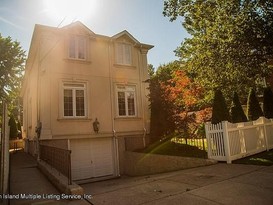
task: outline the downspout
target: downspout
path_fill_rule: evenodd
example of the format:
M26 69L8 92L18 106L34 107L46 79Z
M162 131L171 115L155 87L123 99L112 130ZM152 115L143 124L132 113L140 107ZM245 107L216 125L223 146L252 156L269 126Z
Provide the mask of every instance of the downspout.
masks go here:
M141 53L142 51L141 50L142 46L140 46L140 53L138 53L139 61L139 73L140 89L141 103L143 123L143 146L146 147L146 139L145 141L147 131L145 123L145 114L143 98L143 84L142 86L143 81L142 80L143 68L142 53Z
M118 137L116 133L115 127L114 116L114 107L113 90L113 80L112 69L111 47L112 39L110 39L108 43L108 51L109 73L110 95L111 111L111 115L112 129L114 140L115 153L116 165L117 163L116 170L116 175L119 176L120 176L119 158L119 150Z
M37 93L36 110L36 115L37 119L36 123L36 127L35 131L37 136L37 159L39 162L40 158L40 149L39 145L40 141L39 140L40 136L41 135L36 132L37 129L40 124L40 92L41 94L40 89L41 88L40 81L40 69L42 61L41 59L40 61L41 47L41 42L39 38L39 42L38 59L37 76Z

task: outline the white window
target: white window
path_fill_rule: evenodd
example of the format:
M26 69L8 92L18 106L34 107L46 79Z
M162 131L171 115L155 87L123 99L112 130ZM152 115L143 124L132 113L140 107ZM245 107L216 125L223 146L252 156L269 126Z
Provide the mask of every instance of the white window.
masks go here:
M117 64L126 65L132 65L132 48L130 44L121 43L117 43L116 46L116 62Z
M135 86L117 86L117 112L119 117L132 117L136 116L136 95Z
M68 54L69 58L73 59L86 60L87 58L87 41L85 37L81 36L71 36L69 40L69 49Z
M86 117L86 88L85 84L75 83L64 83L63 86L63 116L66 117Z

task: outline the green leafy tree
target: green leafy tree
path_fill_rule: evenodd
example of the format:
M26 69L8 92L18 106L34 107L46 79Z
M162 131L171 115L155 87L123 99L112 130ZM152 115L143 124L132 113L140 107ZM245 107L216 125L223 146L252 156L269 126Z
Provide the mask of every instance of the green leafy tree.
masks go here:
M256 120L260 117L263 116L263 113L258 100L255 93L255 91L252 87L252 89L250 89L248 98L247 107L247 112L248 120L252 121Z
M272 118L273 118L273 95L272 91L270 87L268 87L264 89L263 102L263 106L264 116L269 119Z
M212 121L211 119L212 124L216 124L223 121L229 121L230 119L229 112L226 103L225 99L221 91L220 90L216 90L215 92L213 104L212 117Z
M10 38L12 37L3 38L0 33L0 100L5 100L11 103L18 97L21 80L23 75L25 59L25 51L23 51L19 43L20 42L14 41Z
M183 17L183 26L192 37L186 39L176 51L177 56L179 56L181 61L185 64L188 71L207 91L211 91L215 89L221 89L226 96L236 90L238 91L240 95L246 96L248 91L247 87L258 87L263 78L272 74L272 68L267 64L268 59L273 53L273 1L255 0L251 1L241 0L217 0L213 1L209 0L165 0L163 14L168 17L173 21L179 17Z
M15 119L13 115L11 115L9 120L10 132L10 139L14 139L17 138L18 131L17 129L17 125Z
M170 63L166 65L161 65L155 72L153 67L149 66L150 80L150 95L149 95L151 114L151 135L152 141L156 141L171 133L175 130L175 125L172 119L172 114L173 116L172 110L173 104L168 101L168 100L164 98L164 90L161 85L167 82L172 78L172 72L177 69L178 69L179 65L175 63Z
M247 120L247 118L244 112L240 102L239 97L237 93L238 92L234 92L232 103L232 105L230 111L231 118L231 122L235 123L242 122L246 122Z

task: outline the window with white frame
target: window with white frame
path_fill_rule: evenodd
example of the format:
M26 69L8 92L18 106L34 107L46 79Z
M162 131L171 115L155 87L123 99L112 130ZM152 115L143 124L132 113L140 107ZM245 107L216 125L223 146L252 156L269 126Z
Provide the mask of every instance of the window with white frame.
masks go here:
M119 86L118 84L117 89L117 112L119 117L132 117L136 116L136 93L135 86Z
M63 117L86 117L86 85L82 83L63 83Z
M122 43L117 43L116 46L116 62L117 64L126 65L132 65L132 46L130 44Z
M72 59L85 60L87 59L87 39L83 36L71 36L69 39L69 44L68 57Z

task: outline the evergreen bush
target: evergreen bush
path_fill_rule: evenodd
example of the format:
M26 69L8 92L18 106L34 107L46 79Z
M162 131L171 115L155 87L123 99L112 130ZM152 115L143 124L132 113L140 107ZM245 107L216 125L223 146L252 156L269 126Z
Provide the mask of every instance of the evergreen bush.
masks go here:
M272 118L273 118L273 95L272 91L270 87L268 87L264 89L263 102L263 108L264 116L269 119Z
M13 116L14 115L11 115L9 120L10 132L10 136L9 134L10 139L14 139L17 138L18 131L17 129L17 125L15 120Z
M230 108L231 121L232 123L245 122L247 121L247 118L244 112L239 99L237 92L234 92L232 103L231 110Z
M249 93L247 105L247 114L248 120L252 121L256 120L260 117L263 116L263 113L258 100L255 93L254 89L252 88Z
M223 121L229 121L230 119L229 112L226 103L225 99L221 91L220 90L216 90L215 92L213 104L212 118L211 122L212 124L216 124Z

